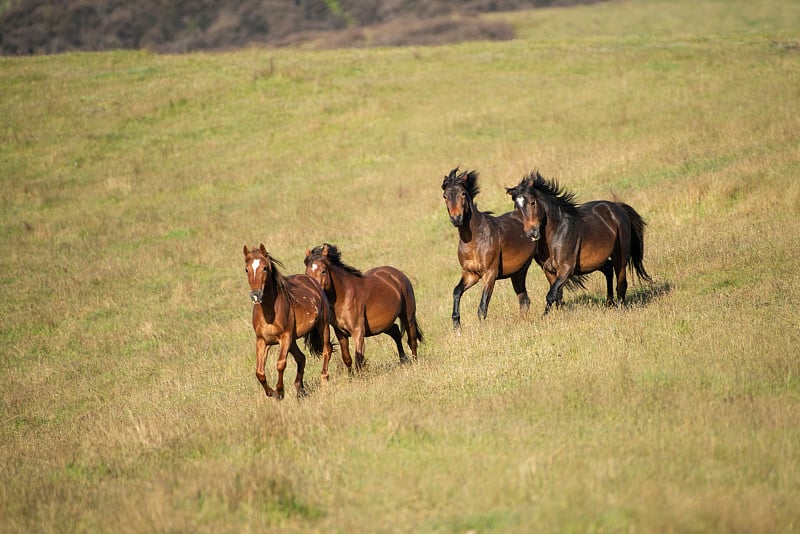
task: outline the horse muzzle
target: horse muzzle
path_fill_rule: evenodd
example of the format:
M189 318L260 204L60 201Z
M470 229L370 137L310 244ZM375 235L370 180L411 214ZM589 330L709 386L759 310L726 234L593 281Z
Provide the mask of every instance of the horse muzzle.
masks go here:
M253 290L255 291L251 291L250 296L251 299L254 304L259 304L262 302L263 292L262 290Z
M538 241L540 238L540 229L535 227L527 231L527 236L533 241Z
M464 223L464 218L463 214L462 214L454 216L450 216L450 220L453 226L457 227L461 227Z

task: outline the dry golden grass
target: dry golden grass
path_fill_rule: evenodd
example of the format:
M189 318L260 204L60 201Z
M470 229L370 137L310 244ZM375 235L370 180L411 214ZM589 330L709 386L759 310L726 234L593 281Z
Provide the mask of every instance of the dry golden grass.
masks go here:
M444 47L313 52L249 49L234 53L163 56L127 52L0 60L1 273L0 522L3 531L289 531L393 532L668 531L791 531L798 526L800 415L798 216L800 212L797 5L776 1L732 4L738 14L716 17L726 4L610 2L584 8L538 11L516 18L523 40ZM546 281L533 269L527 281L533 310L521 317L508 282L499 282L485 323L476 318L480 289L468 290L462 302L462 333L451 332L451 292L458 278L455 231L447 221L441 197L441 176L457 164L481 171L480 208L503 212L512 206L504 191L534 166L578 192L580 199L621 197L649 220L644 263L657 283L631 288L629 306L607 310L600 274L592 278L587 292L569 293L564 308L542 319ZM306 249L326 240L340 245L346 262L361 268L390 263L407 272L415 285L425 340L418 365L399 366L389 339L368 339L366 374L350 379L337 358L328 387L318 384L319 361L309 361L307 399L266 400L254 376L254 346L240 248L262 242L297 273Z

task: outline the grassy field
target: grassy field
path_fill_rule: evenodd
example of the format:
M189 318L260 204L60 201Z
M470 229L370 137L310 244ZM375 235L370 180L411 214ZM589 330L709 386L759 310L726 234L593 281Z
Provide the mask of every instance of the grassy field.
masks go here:
M248 49L231 53L158 56L143 51L0 59L0 531L231 532L461 532L708 531L787 532L800 530L800 231L800 4L787 0L708 2L606 2L588 7L540 10L512 16L519 40L432 48L315 51ZM522 317L508 281L499 282L485 322L477 322L478 288L463 296L461 336L451 332L451 292L458 279L457 240L441 199L441 177L456 165L481 171L480 209L504 212L513 206L504 191L534 167L577 192L580 200L618 196L648 219L644 264L657 283L632 287L626 308L605 309L602 275L592 275L588 291L565 294L565 307L542 319L546 282L538 268L527 276L533 310ZM336 355L329 386L319 387L320 360L309 360L306 399L267 400L254 375L254 340L241 249L261 242L293 272L300 272L306 249L325 241L339 244L346 262L362 268L389 263L407 272L416 287L419 321L426 335L417 365L400 366L388 337L367 339L368 371L350 379ZM275 380L274 351L267 368Z

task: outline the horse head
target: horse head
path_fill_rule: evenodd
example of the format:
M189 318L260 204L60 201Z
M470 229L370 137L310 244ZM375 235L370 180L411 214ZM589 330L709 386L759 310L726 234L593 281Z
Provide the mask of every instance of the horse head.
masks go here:
M253 303L258 304L262 302L264 292L264 288L268 279L272 274L272 259L263 244L260 244L259 248L251 250L245 245L243 249L243 253L245 257L245 271L248 276L248 280L250 287L250 296Z
M521 182L516 186L512 188L506 188L507 193L511 196L517 210L521 216L525 233L531 240L536 241L541 238L541 230L546 217L546 213L540 201L538 200L535 187L537 183L536 180L543 180L537 171L534 172L523 178Z
M328 257L331 246L336 250L335 246L326 243L311 250L307 250L304 262L306 269L305 274L316 280L325 291L329 291L331 286L330 273L330 262Z
M473 199L480 192L477 183L478 173L475 171L466 171L459 173L457 167L445 176L442 185L443 195L451 222L455 227L460 227L468 223L473 205Z

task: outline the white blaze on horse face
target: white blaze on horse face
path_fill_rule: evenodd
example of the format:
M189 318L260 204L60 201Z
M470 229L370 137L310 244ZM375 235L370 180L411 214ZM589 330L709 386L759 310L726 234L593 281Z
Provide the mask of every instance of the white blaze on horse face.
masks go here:
M516 199L516 203L519 208L522 209L524 208L525 201L524 197L520 196L519 195Z
M311 266L312 271L314 271L318 270L319 267L317 263L315 262L313 262Z
M258 268L260 264L260 260L258 259L254 260L253 259L252 265L253 273L255 273Z

